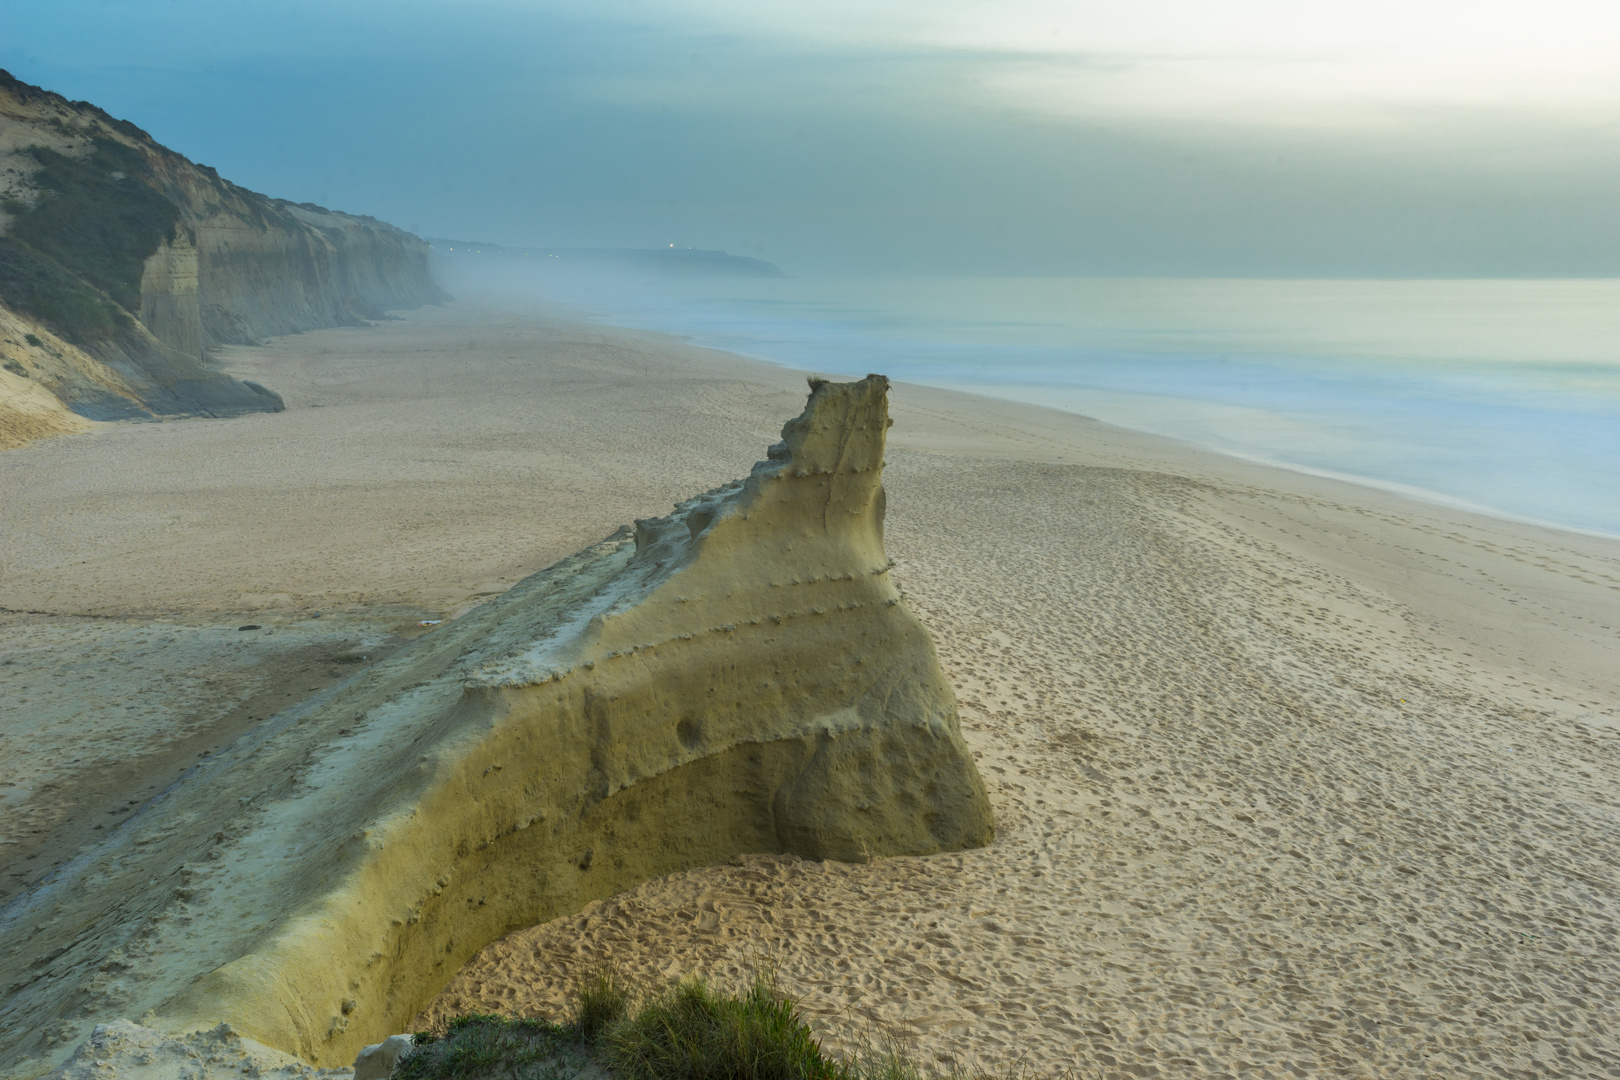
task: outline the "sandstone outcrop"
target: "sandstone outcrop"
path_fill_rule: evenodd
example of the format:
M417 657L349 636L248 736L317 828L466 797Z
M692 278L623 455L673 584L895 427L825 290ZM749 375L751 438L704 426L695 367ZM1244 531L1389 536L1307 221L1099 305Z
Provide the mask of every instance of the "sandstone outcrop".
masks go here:
M23 400L43 388L79 416L95 420L172 415L222 416L281 409L281 399L270 390L231 378L209 364L209 349L312 328L360 324L393 308L415 307L444 298L431 276L427 243L383 222L268 198L239 187L156 143L144 131L84 102L71 102L0 72L0 307L17 331L0 334L0 367L30 384L0 384L0 447L46 432L36 402L25 407Z
M883 540L887 381L874 375L854 384L817 384L805 409L747 478L695 498L562 561L370 669L277 716L196 768L97 847L0 911L0 1069L42 1074L98 1022L124 1015L177 1034L230 1025L244 1037L323 1066L347 1065L361 1048L400 1030L467 959L490 941L656 876L757 851L848 861L985 845L994 829L983 786L959 733L954 697L928 637L891 580Z
M398 1034L389 1037L381 1042L364 1047L357 1056L353 1068L353 1080L386 1080L401 1060L414 1050L414 1037L409 1034Z

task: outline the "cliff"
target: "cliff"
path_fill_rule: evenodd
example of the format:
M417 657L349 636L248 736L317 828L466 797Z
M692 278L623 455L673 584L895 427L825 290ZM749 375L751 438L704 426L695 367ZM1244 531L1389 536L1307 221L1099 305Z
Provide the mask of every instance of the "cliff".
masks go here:
M222 416L281 409L280 398L267 388L234 380L209 364L209 349L317 327L360 324L393 308L412 307L444 298L430 275L426 242L375 220L277 200L243 189L156 143L144 131L85 102L73 102L0 73L0 367L15 378L0 383L0 446L19 443L40 424L38 394L15 389L15 379L29 379L64 406L49 422L71 430L67 412L93 420L170 415ZM31 402L27 430L22 419L24 396Z
M791 852L810 859L860 860L986 845L994 832L985 790L959 732L955 701L928 636L890 579L883 544L886 381L876 375L854 384L821 384L752 474L580 552L353 678L278 716L198 766L85 855L0 911L0 1069L34 1077L63 1059L96 1023L129 1016L177 1034L229 1024L243 1037L320 1065L348 1065L361 1047L400 1030L485 943L657 876L751 852Z

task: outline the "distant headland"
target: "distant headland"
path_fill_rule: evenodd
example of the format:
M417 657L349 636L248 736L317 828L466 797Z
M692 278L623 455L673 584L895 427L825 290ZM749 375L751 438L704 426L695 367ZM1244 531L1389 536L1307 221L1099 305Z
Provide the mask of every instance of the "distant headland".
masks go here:
M551 262L559 268L591 273L650 275L664 277L725 277L780 278L786 276L778 266L763 260L729 254L723 251L670 246L655 249L512 247L470 240L428 238L435 252L461 258L508 259L538 263L541 259Z

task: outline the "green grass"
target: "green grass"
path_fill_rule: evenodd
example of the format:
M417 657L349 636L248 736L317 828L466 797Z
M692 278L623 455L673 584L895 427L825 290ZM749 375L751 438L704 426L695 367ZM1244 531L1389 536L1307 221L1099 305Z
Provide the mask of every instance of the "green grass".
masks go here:
M140 309L140 281L146 258L175 233L180 211L160 190L150 165L141 153L112 139L98 138L84 157L72 157L40 146L25 149L38 165L30 180L40 191L32 206L12 199L3 206L12 219L8 235L0 239L0 299L43 320L66 339L82 345L116 337L132 328L130 314Z
M759 977L743 996L725 995L698 978L685 981L634 1013L607 1027L601 1041L602 1057L617 1077L630 1080L844 1080L852 1075L848 1066L829 1060L792 1002L779 995L767 977Z
M452 1020L443 1036L416 1033L416 1049L402 1060L392 1073L392 1080L472 1080L485 1077L503 1080L571 1080L590 1064L591 1049L575 1029L541 1020L515 1019L494 1015L469 1015Z
M137 311L140 305L140 279L145 259L174 234L180 210L158 188L151 166L140 152L114 140L102 138L93 140L90 154L74 158L40 146L26 149L38 166L29 181L41 192L32 207L7 210L15 217L8 234L106 292L126 310Z
M128 313L59 263L10 236L0 237L0 300L15 309L35 316L67 340L78 345L90 345L117 337L133 329L133 321Z
M632 1009L632 996L622 977L613 968L605 968L597 971L581 990L572 1022L582 1040L593 1045L601 1043L613 1030L630 1016Z
M954 1066L930 1072L916 1066L897 1050L869 1051L848 1062L828 1056L794 1002L781 993L770 975L760 975L743 994L727 994L701 978L690 978L638 1003L618 974L608 970L593 976L581 990L568 1023L493 1015L470 1015L452 1019L443 1032L417 1032L416 1050L401 1061L391 1080L571 1080L576 1077L610 1077L614 1080L928 1080L986 1080L985 1075Z

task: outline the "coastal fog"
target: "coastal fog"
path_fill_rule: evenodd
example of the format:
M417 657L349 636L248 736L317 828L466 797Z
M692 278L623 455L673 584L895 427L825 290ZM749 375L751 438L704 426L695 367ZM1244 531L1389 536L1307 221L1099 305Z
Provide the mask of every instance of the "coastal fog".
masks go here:
M1049 274L1269 276L1591 276L1620 272L1620 220L1612 211L1620 145L1604 135L1619 103L1613 6L1587 0L1475 5L1462 18L1449 3L1323 3L1300 9L1244 0L1214 8L1187 0L1105 5L1012 0L991 4L793 2L760 6L708 0L438 4L134 3L65 0L8 9L0 68L135 121L164 143L257 192L377 217L421 235L572 248L704 247L772 261L792 273Z
M645 986L694 970L731 985L771 961L831 1044L898 1036L926 1063L947 1057L1082 1076L1151 1069L1212 1078L1252 1070L1389 1075L1609 1075L1616 1066L1613 932L1620 907L1611 792L1620 781L1615 603L1620 560L1613 543L1424 505L1358 486L1248 464L1054 411L900 384L885 477L894 578L936 642L997 819L996 843L980 851L844 865L762 857L674 876L494 944L454 978L423 1021L494 1009L557 1015L583 970L610 961ZM108 828L145 834L162 821L153 791L264 718L287 711L371 661L625 523L744 474L804 400L801 374L629 330L452 305L368 328L322 330L229 351L233 374L283 388L285 413L104 428L0 454L3 641L0 675L8 891L29 889L58 862L93 859ZM116 995L118 978L101 974L91 991Z
M691 342L825 374L857 377L873 369L901 379L1055 407L1251 460L1347 479L1430 501L1620 537L1620 280L1366 280L785 274L771 264L682 249L637 253L573 252L438 240L434 265L456 294L514 311L576 310L604 323L676 334Z
M7 8L0 43L0 1047L4 1080L59 1080L305 1078L377 1039L473 1013L562 1018L588 974L614 968L640 993L695 973L730 991L771 970L832 1053L892 1043L926 1070L981 1067L1000 1077L1620 1076L1620 269L1619 14L1596 0L1458 6L1449 0L1102 4L682 0L218 3L63 0ZM869 598L907 626L942 729L959 730L993 817L964 847L795 848L776 830L779 787L688 769L683 790L753 798L761 840L626 868L613 807L611 787L522 766L607 715L547 648L597 630L573 599L624 599L571 559L694 550L722 512L716 487L793 466L776 445L811 384L885 374L888 445L861 466L863 562L798 570L762 555L763 595L881 580ZM615 638L601 662L713 692L672 658L694 638L730 641L733 557L702 588L666 597L687 629ZM582 698L549 737L520 720L483 725L526 748L471 768L456 738L493 716L477 710L542 685ZM837 642L850 602L761 608L759 635L807 665L797 633ZM653 733L629 749L699 755L709 716L617 705ZM575 796L605 806L602 839L546 846ZM754 677L773 723L807 699L768 657ZM96 1028L134 1020L166 1053L108 1052ZM567 904L521 900L542 865L555 864ZM271 1043L281 1071L215 1048L246 1037ZM805 489L847 482L839 461L794 473ZM646 755L654 780L709 760L668 756ZM639 820L705 822L700 799ZM523 888L482 897L492 864ZM902 770L868 769L907 805ZM431 779L453 814L413 799Z

